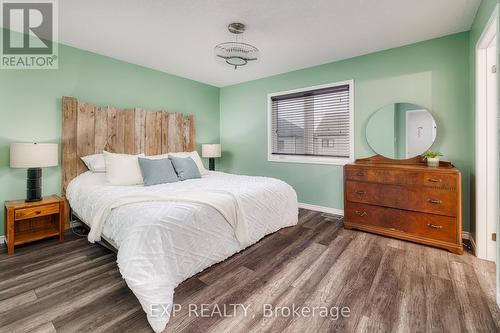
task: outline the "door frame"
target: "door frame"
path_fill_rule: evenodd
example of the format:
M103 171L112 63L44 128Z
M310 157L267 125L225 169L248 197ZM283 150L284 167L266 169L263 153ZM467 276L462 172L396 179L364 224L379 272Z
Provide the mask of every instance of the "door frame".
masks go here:
M498 171L498 165L492 165L490 155L492 146L487 144L492 141L492 135L496 135L491 129L492 122L488 123L488 119L491 119L491 108L488 108L487 77L488 73L487 60L487 50L494 38L497 38L498 34L499 8L497 4L476 45L475 50L476 57L475 112L475 164L476 168L475 201L475 235L476 255L480 258L488 260L494 260L496 256L496 250L492 254L490 243L492 241L488 231L490 223L497 223L498 215L498 194L496 199L491 200L491 193L498 193L498 178L494 179L491 175L491 170L495 167ZM496 111L494 124L498 124L498 109ZM496 217L495 221L492 221L492 217ZM498 155L498 151L494 152Z

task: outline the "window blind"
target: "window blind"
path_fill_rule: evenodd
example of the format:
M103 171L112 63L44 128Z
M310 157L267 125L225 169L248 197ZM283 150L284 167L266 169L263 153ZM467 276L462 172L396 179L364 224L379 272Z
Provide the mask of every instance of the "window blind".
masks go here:
M350 127L350 84L293 93L271 97L271 117L272 155L293 155L350 158L350 142L351 138Z

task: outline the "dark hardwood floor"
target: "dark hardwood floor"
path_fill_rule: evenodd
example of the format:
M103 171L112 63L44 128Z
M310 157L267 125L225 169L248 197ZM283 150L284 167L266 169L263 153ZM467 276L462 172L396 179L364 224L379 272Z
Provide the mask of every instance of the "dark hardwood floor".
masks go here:
M360 232L343 230L341 218L301 209L298 226L284 229L267 237L253 246L223 262L208 269L182 283L176 290L174 302L182 308L167 324L166 332L336 332L498 332L500 328L500 312L495 303L495 267L492 263L480 260L468 253L460 256L441 250ZM4 249L0 254L0 332L151 332L144 313L135 297L120 276L113 253L67 231L65 243L49 240L17 248L13 256L7 256ZM265 316L265 309L294 306L300 309L333 309L329 316L319 312L312 316L293 316L284 311L270 317ZM233 316L232 303L247 306L247 314L240 306L233 317L212 316L200 317L204 303L211 312L217 309ZM335 320L335 309L349 307L349 315Z

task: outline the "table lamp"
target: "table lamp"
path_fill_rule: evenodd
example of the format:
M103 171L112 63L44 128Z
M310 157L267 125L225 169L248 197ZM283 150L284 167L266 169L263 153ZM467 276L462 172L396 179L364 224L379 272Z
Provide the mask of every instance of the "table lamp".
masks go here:
M207 158L209 158L209 170L214 171L215 169L215 158L217 158L221 157L221 145L219 144L202 144L202 157Z
M58 165L58 144L42 143L12 143L10 146L10 168L27 168L27 195L26 202L33 202L42 200L42 186L41 182L42 172L42 168L56 166Z

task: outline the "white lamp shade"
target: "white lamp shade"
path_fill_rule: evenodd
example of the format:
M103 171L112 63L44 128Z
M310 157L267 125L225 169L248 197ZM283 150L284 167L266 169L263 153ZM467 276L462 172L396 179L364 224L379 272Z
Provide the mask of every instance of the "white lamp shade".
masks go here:
M38 168L56 166L58 165L58 144L42 143L14 143L10 145L10 168Z
M219 144L202 144L202 157L207 158L214 158L221 157L221 145Z

